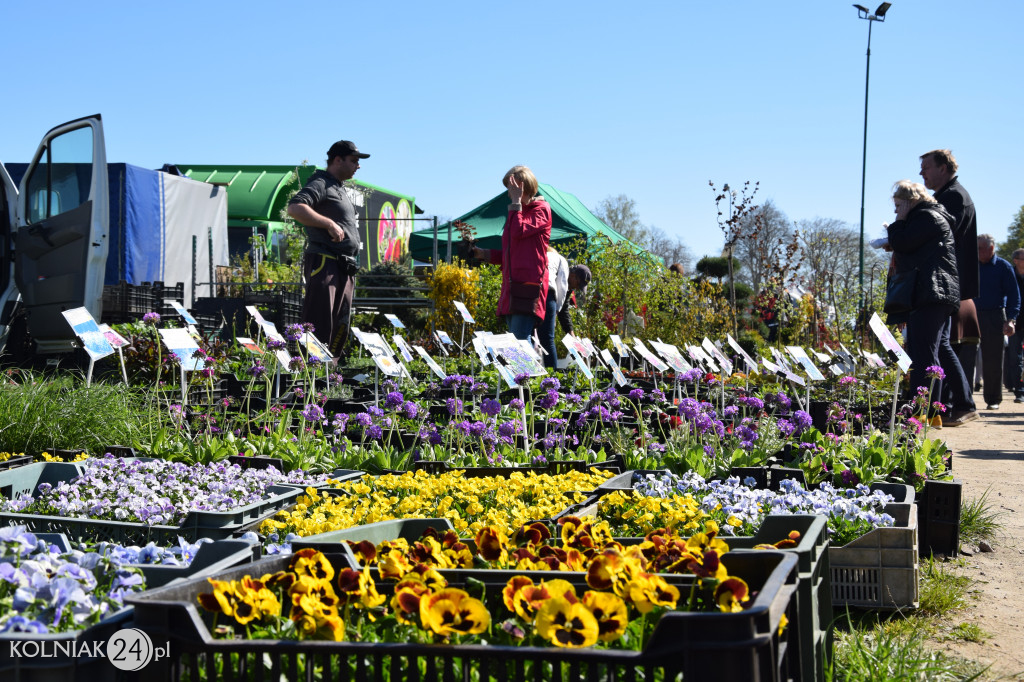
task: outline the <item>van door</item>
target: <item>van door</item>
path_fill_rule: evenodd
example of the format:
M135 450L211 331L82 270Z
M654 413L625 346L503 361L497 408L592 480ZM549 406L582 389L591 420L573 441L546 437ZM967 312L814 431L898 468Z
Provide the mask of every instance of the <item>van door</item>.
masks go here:
M11 256L16 217L18 191L4 166L0 162L0 348L5 347L10 323L18 297L13 276L13 262Z
M17 225L14 242L15 256L14 279L26 310L29 333L36 343L37 352L45 354L70 350L75 336L61 313L65 310L85 306L96 319L100 320L108 243L109 201L105 149L101 118L99 114L60 125L46 134L21 181L18 198Z

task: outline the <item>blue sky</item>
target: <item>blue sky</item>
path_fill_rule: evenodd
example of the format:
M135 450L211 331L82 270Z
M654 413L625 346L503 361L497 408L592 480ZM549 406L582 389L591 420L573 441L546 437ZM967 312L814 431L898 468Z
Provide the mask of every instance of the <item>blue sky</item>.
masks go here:
M61 122L97 112L103 114L109 160L156 168L165 163L283 164L320 163L335 139L351 139L370 154L357 178L414 197L428 214L455 217L499 193L502 174L515 163L530 165L540 180L577 195L591 209L606 197L624 194L635 200L642 220L684 240L697 258L722 248L709 181L740 186L745 180L760 181L759 200L770 199L793 220L834 217L859 226L867 21L860 20L850 2L831 0L692 2L404 2L272 3L255 0L243 3L56 2L7 4L0 12L4 50L12 75L0 114L0 162L28 161L44 131ZM935 147L951 147L961 164L961 179L976 201L980 229L1001 238L1024 199L1018 169L1024 154L1021 39L1024 2L895 0L884 23L873 24L865 231L870 240L891 217L891 183L918 175L918 155Z

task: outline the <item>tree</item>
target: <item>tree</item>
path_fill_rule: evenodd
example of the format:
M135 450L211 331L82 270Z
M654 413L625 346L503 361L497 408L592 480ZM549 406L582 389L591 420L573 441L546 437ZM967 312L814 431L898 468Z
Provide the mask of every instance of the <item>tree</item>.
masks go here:
M997 246L997 254L1002 257L1008 260L1011 258L1013 251L1019 248L1024 248L1024 205L1018 211L1008 229L1007 239Z
M727 258L723 256L705 256L698 261L696 265L696 270L703 278L714 278L720 285L722 278L729 276L729 264ZM733 259L733 270L739 270L739 262Z
M736 227L736 240L733 254L745 267L739 278L751 286L756 297L769 277L775 272L786 255L787 245L793 238L794 231L787 216L769 200L747 212L738 219Z
M641 220L634 200L625 195L603 199L593 213L614 230L635 244L661 259L665 264L682 263L688 271L691 266L693 258L687 246L677 237L670 237L658 227L645 225Z
M747 180L739 191L732 189L727 182L719 190L709 179L709 185L714 193L717 212L717 222L725 237L725 245L723 251L728 267L732 331L733 335L738 335L735 284L735 271L734 264L737 244L741 239L755 238L761 227L758 221L749 222L746 220L754 208L753 200L759 189L759 183L755 183L752 188ZM725 219L722 202L728 200L729 216Z

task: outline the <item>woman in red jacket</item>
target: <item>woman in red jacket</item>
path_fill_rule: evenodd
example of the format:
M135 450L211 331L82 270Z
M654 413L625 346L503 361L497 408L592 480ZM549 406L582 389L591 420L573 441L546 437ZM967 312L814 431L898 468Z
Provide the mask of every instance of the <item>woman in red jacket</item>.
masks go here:
M535 328L545 317L548 289L547 250L550 239L552 216L549 204L541 197L536 196L538 183L533 173L526 166L515 166L506 173L503 179L510 201L503 231L501 250L473 249L472 257L502 265L502 285L497 310L497 315L506 317L509 329L518 339L530 339Z

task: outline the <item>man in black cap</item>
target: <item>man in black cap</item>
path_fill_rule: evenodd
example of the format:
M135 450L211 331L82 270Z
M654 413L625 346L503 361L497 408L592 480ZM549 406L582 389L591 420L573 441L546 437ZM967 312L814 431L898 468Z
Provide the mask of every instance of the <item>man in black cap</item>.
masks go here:
M317 338L326 343L334 356L338 356L348 339L355 275L358 269L358 256L362 248L356 211L343 185L360 167L359 161L370 156L359 151L352 141L342 140L333 144L327 154L327 169L315 171L305 186L289 201L287 214L303 226L307 239L303 267L306 290L302 320L313 324Z

